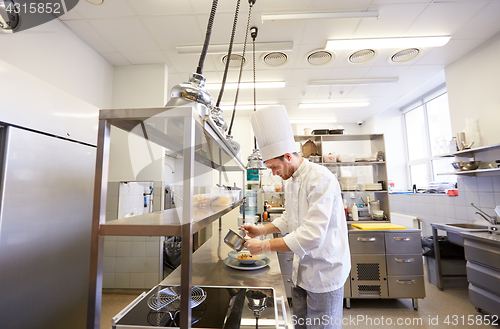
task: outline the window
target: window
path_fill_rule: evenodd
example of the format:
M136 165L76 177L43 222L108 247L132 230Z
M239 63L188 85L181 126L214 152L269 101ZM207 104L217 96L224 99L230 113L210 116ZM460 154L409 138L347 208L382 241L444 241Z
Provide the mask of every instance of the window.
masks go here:
M410 186L416 185L419 189L428 187L430 182L456 182L456 176L452 175L438 175L439 173L454 172L450 164L455 160L452 158L442 158L437 156L444 154L450 153L450 143L452 139L451 123L448 100L448 95L444 90L420 101L404 111L404 117L407 146L407 160Z

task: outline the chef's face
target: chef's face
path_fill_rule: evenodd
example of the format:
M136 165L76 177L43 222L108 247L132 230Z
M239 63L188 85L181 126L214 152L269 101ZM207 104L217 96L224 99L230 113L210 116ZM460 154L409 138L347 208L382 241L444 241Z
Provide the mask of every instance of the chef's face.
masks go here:
M272 170L273 175L280 176L284 180L288 179L294 174L295 169L292 163L292 154L286 153L282 159L277 158L268 160L264 162L268 169Z

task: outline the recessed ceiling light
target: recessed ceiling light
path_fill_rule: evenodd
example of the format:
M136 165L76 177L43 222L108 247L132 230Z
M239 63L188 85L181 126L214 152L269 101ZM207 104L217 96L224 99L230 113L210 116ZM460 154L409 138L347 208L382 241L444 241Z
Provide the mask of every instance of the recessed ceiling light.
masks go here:
M276 88L281 88L285 87L285 82L259 82L255 83L255 88L265 89ZM242 89L253 89L254 87L254 83L252 82L241 82L239 88ZM220 89L222 85L219 83L209 83L205 85L206 89ZM238 83L226 83L225 85L225 89L237 89L238 85Z
M367 48L376 48L380 49L385 48L407 48L430 47L435 47L444 46L452 38L449 36L429 36L427 37L403 37L381 38L357 39L346 39L328 40L325 48L328 50L352 49Z
M376 11L337 11L335 12L318 12L310 13L312 12L302 13L289 13L267 14L261 14L262 22L268 21L289 20L300 20L323 19L341 19L364 18L378 18L380 12Z
M318 66L325 65L334 60L335 56L333 52L326 50L321 49L317 49L310 52L305 56L305 62L309 64L314 66Z
M308 86L335 86L358 85L362 85L382 83L395 83L399 81L399 77L391 77L389 78L372 78L350 79L335 79L315 80L311 80L308 82Z
M410 49L405 49L397 52L390 56L390 60L395 63L402 63L410 61L415 58L420 54L420 50L416 48L408 48Z
M364 64L370 61L376 57L376 51L372 49L361 49L363 50L359 50L352 53L348 56L348 62L352 64Z
M272 67L277 67L282 66L289 62L289 56L285 53L281 51L277 52L272 52L263 54L260 58L261 61L266 65Z
M360 101L358 102L340 102L318 103L301 103L299 104L299 108L329 108L350 107L365 107L371 104L367 101Z

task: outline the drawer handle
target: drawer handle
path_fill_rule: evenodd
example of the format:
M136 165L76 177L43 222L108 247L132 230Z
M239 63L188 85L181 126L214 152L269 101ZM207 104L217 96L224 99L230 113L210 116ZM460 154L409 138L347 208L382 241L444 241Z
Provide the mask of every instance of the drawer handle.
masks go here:
M376 241L376 238L375 237L369 238L363 238L359 237L358 236L357 241L364 242L372 242Z
M396 280L398 284L407 285L415 284L417 282L414 280Z
M395 258L395 261L398 263L409 263L414 262L414 259L412 258L407 259Z
M410 241L413 239L410 237L394 237L394 240L397 241Z
M288 263L289 262L293 262L293 258L287 258Z

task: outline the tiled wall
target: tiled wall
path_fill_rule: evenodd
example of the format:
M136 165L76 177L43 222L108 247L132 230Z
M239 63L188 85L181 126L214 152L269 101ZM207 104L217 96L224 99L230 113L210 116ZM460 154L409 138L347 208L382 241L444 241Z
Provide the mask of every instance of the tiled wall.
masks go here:
M496 205L500 205L500 175L496 176L476 176L459 176L457 181L458 195L453 197L441 194L390 194L390 204L391 212L399 213L419 217L422 221L422 236L432 235L430 223L471 223L476 222L480 224L488 225L487 222L474 212L478 211L472 207L471 203L480 208L488 214L492 216L496 216L495 209Z
M161 245L162 241L160 237L106 236L104 242L103 273L103 288L128 288L135 289L150 288L156 285L161 281L160 272L160 267L162 263L162 252ZM106 212L106 220L112 220L133 212L135 216L147 211L144 207L144 186L137 183L131 183L127 185L117 182L109 182L108 187L108 194ZM161 182L154 182L154 211L160 210L161 204Z

